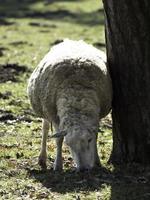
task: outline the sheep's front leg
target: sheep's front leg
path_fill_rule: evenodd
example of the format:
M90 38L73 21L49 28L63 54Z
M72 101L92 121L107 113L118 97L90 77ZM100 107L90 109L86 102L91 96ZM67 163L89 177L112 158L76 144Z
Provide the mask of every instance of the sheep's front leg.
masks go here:
M44 170L46 167L47 152L47 140L49 128L49 122L44 119L43 118L42 127L42 136L41 149L39 157L39 164Z
M97 149L97 140L98 134L96 134L95 148L95 166L97 167L101 166L99 157Z
M56 144L57 148L56 157L54 164L54 170L58 170L58 171L62 170L62 149L63 137L59 137L61 138L56 138Z

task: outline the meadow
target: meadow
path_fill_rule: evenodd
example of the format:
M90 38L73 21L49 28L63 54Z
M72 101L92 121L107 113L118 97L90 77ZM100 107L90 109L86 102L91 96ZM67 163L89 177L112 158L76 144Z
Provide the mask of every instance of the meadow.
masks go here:
M104 13L101 0L44 0L6 0L4 1L0 0L0 199L5 200L45 199L54 200L106 200L146 200L150 199L150 172L148 167L140 166L136 164L124 166L114 166L108 162L112 148L112 125L111 114L102 121L97 144L102 167L92 171L91 173L77 173L72 170L73 166L73 162L67 146L63 146L64 172L54 172L52 168L55 156L55 141L49 137L48 140L48 166L47 170L42 170L37 163L41 139L41 120L34 115L29 103L26 90L27 86L27 81L30 75L39 62L52 46L67 38L78 40L84 40L98 48L105 51L104 18Z

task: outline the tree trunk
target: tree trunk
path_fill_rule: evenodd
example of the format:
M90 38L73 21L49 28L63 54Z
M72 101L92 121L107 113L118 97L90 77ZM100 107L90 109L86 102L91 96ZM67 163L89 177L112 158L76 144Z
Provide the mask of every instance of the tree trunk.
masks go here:
M139 162L145 164L150 163L150 0L110 0L103 0L106 20L106 41L108 61L108 65L112 79L114 95L113 100L112 117L113 115L113 148L111 158L112 163L129 162Z

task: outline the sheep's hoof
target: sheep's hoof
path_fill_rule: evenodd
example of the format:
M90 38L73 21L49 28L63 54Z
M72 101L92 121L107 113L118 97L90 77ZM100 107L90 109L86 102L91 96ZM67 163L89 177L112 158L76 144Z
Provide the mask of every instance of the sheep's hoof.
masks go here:
M43 158L39 157L38 163L41 167L42 169L43 170L47 169L46 160L46 158Z

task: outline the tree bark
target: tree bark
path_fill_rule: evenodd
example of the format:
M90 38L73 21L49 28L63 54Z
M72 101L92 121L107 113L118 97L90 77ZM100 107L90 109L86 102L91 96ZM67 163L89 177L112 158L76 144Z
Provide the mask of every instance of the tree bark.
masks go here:
M112 113L113 119L113 148L111 158L112 163L129 162L138 162L146 164L150 163L150 1L148 0L108 0L103 0L106 20L106 45L107 49L108 65L112 79L114 96L113 97Z

